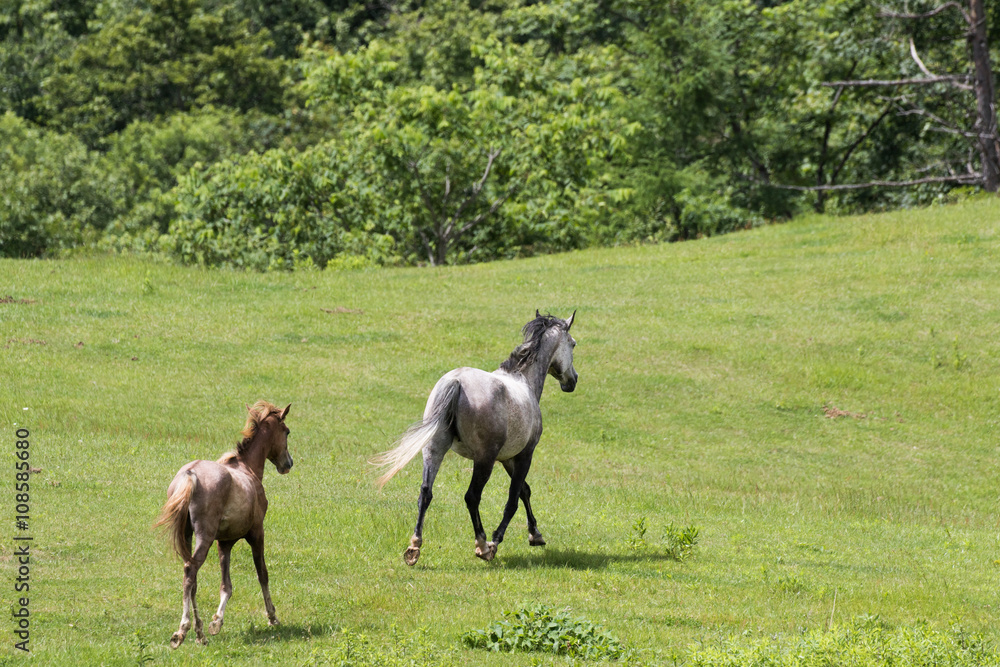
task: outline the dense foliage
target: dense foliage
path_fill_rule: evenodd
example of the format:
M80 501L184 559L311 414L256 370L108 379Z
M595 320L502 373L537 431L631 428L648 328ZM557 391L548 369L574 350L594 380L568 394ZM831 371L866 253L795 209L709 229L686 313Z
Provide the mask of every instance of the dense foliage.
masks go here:
M485 629L466 632L462 638L464 644L471 648L480 648L495 652L547 652L577 658L601 660L622 658L628 654L627 649L614 637L599 626L585 619L573 616L565 611L558 611L544 605L534 605L514 611L503 612L505 620L494 623Z
M288 5L219 0L90 0L78 3L16 0L0 7L0 188L0 256L42 256L85 245L169 253L181 261L259 269L482 261L593 245L696 238L785 219L804 209L847 211L926 203L975 180L983 158L975 149L976 103L969 83L973 65L960 6L934 13L934 2L895 2L879 8L861 0L600 0L471 0L467 2L392 0L374 5L347 0L312 0ZM935 85L874 87L827 84L847 80L899 80L942 75ZM912 188L829 189L846 183L927 180ZM986 27L998 25L1000 9L989 8Z

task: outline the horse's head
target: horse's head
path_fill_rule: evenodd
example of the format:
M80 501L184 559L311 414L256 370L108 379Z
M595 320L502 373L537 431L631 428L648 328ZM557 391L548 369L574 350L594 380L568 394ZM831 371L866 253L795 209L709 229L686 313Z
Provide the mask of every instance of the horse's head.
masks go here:
M570 318L564 321L566 326L553 327L554 331L558 332L559 339L547 372L560 382L560 388L565 392L573 392L578 381L578 375L573 366L573 352L576 342L569 332L575 318L575 310Z
M293 460L287 449L287 438L290 432L284 421L290 409L290 404L280 412L274 412L265 419L260 428L265 430L265 435L270 435L267 457L276 467L279 474L287 474L293 465Z

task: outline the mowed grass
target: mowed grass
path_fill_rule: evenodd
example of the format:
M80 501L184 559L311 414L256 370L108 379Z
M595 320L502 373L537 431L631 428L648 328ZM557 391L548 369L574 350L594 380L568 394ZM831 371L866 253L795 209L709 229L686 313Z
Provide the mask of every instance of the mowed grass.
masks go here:
M955 206L851 218L817 217L734 235L680 244L591 251L466 267L268 275L201 270L122 257L0 263L0 314L0 448L12 462L16 427L31 430L31 529L31 650L46 664L133 664L146 655L157 664L410 664L563 664L540 654L499 656L463 648L460 635L499 619L503 611L540 603L601 624L647 663L669 663L734 636L788 638L874 614L891 627L925 622L944 632L957 623L996 642L1000 629L1000 442L1000 201L983 199ZM472 466L452 453L438 476L419 565L407 568L401 557L415 520L421 462L415 460L381 492L367 461L421 415L427 395L440 374L460 365L494 369L511 352L536 308L566 317L575 309L577 392L565 395L550 381L541 402L545 428L528 480L547 548L529 548L521 510L491 564L476 560L464 495ZM237 441L247 404L261 398L292 407L288 420L295 467L287 477L267 469L266 553L280 628L268 629L248 546L233 550L234 594L222 633L201 648L190 638L177 652L167 646L181 614L181 564L152 526L175 470L193 458L215 459ZM669 524L701 529L695 556L683 563L668 559L664 535ZM199 607L207 624L218 602L219 573L214 548L199 578ZM498 467L482 501L483 520L490 532L500 518L508 479ZM0 542L5 603L12 598L14 526L11 520ZM1 476L8 518L14 514L12 463ZM0 661L15 661L12 636L2 622Z

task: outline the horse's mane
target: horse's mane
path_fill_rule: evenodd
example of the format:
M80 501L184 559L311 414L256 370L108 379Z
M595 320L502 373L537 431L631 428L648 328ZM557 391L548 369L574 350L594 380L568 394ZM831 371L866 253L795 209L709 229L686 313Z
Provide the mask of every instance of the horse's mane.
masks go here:
M500 369L508 373L514 373L519 372L535 361L546 333L553 327L565 327L565 321L549 314L543 314L528 322L522 329L524 340L511 354L509 358L500 365Z
M250 444L257 431L260 424L272 414L280 414L281 410L274 405L264 400L258 400L249 410L245 425L241 433L243 440L237 444L235 456L244 456L247 452ZM223 458L229 458L233 453L224 456Z

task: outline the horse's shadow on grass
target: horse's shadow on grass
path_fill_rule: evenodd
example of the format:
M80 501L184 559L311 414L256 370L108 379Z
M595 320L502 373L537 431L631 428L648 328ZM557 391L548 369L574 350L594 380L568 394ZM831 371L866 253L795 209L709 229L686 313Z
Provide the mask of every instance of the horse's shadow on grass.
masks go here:
M575 550L557 549L546 548L535 553L504 556L497 559L504 568L513 569L562 568L577 570L603 570L614 564L665 561L677 561L671 555L650 550L630 553L587 552Z
M277 626L271 626L264 624L258 625L254 623L240 633L245 644L260 645L275 642L285 642L291 640L304 640L312 638L330 636L341 629L333 625L323 624L281 624Z

